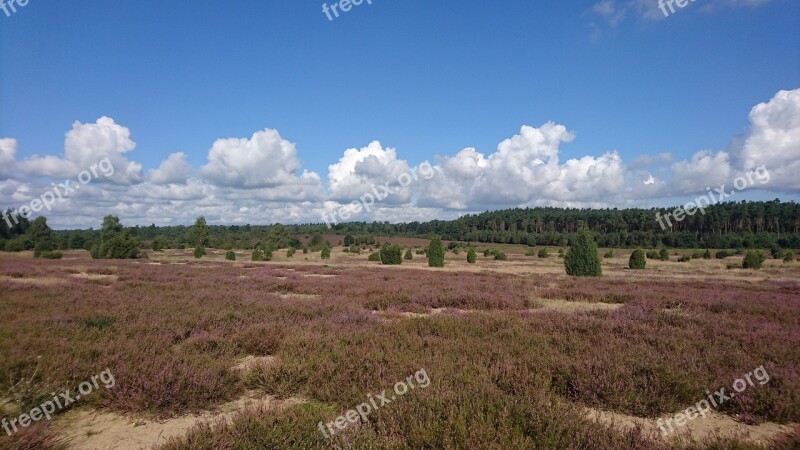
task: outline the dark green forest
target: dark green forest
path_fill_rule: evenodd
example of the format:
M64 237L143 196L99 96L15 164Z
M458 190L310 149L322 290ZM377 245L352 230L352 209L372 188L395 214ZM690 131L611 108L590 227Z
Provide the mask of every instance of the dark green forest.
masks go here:
M525 244L531 246L569 246L584 227L590 231L598 246L624 248L647 247L738 249L745 248L800 248L800 206L796 202L767 201L723 203L707 207L705 214L698 213L680 222L672 221L672 227L665 230L657 223L656 214L664 214L675 209L609 209L517 208L463 216L457 219L393 224L386 222L355 222L338 224L329 230L325 224L209 226L201 243L190 226L143 226L124 227L125 235L137 240L142 248L184 248L201 244L212 248L231 249L253 249L258 243L273 242L276 249L299 244L298 236L305 242L311 237L335 234L362 242L374 241L375 236L430 238L437 235L448 241ZM5 221L0 221L0 250L15 251L34 248L36 241L28 232L32 222L25 218L10 228ZM52 230L53 248L58 249L90 249L102 241L101 230Z

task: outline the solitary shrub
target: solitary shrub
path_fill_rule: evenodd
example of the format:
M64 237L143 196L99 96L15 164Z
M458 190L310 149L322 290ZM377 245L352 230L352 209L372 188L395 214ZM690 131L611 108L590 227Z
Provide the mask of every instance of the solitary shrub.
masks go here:
M549 253L547 248L543 248L539 250L538 255L539 258L547 258L549 257Z
M60 259L63 257L63 253L60 251L45 251L40 254L39 258L50 259Z
M428 249L428 259L429 267L444 267L444 258L445 250L440 237L437 236L432 239Z
M743 262L742 267L746 269L761 269L762 265L766 258L762 252L758 251L748 251L745 256Z
M794 258L793 252L789 251L787 251L784 258L784 262L792 262Z
M195 248L194 253L194 257L197 258L201 258L206 255L205 247L201 245L199 245Z
M773 244L770 251L771 252L771 256L775 259L779 259L784 257L784 253L781 248L777 245Z
M373 252L375 253L371 253L368 258L368 261L375 262L379 262L381 261L381 257L379 253L377 252Z
M604 258L613 258L614 256L613 250L609 250L604 254Z
M474 249L475 248L470 247L467 254L467 262L471 264L472 264L476 263L477 257L476 253Z
M690 256L686 255L682 256L676 261L681 262L686 262L691 261L692 258Z
M293 258L294 255L296 251L296 249L292 247L290 247L287 251L287 258Z
M495 252L494 259L497 260L501 261L505 261L507 260L507 256L505 253L501 252L497 252L496 254Z
M654 250L650 251L649 250L646 254L647 259L659 259L660 256L658 252Z
M331 250L329 246L324 246L321 252L321 259L330 259Z
M233 261L237 260L236 259L236 257L235 252L234 252L230 250L226 252L226 260Z
M253 250L251 257L251 261L263 261L265 260L263 251L259 248L258 247Z
M564 258L565 268L568 275L576 276L600 277L602 273L600 262L596 245L593 239L589 236L588 232L584 231L579 234L573 246L569 249Z
M405 252L404 257L404 259L407 260L413 260L413 255L410 248Z
M706 249L703 255L703 259L711 260L711 253L709 249Z
M395 244L387 244L380 250L380 257L382 265L402 265L402 249L399 245Z
M669 254L667 249L666 248L662 248L659 253L659 259L662 261L669 261Z
M644 253L641 249L636 249L630 257L629 262L629 268L638 270L645 269L646 265L646 261Z
M484 250L483 255L485 257L489 257L491 254L492 253L490 249L488 249L488 248Z

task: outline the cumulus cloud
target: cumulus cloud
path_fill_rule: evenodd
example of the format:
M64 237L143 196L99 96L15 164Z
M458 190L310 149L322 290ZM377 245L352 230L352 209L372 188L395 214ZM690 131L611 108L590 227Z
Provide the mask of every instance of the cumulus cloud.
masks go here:
M17 143L15 139L5 138L0 139L0 180L7 179L15 168L16 160Z
M209 182L219 186L245 189L302 185L312 189L321 188L320 178L316 173L304 171L299 177L296 173L301 167L295 144L282 138L277 130L267 129L254 133L250 139L242 138L220 139L213 143L208 155L208 163L201 170L202 177Z
M0 138L0 207L17 208L51 189L51 181L60 182L106 157L115 163L113 183L90 182L74 195L44 213L55 227L96 227L103 215L116 214L127 224L186 224L202 213L211 223L246 224L321 222L323 212L329 215L380 186L392 186L392 193L365 212L352 216L350 220L405 221L453 218L462 213L519 206L604 207L651 206L663 199L688 198L724 184L730 189L734 179L763 165L770 171L769 182L748 187L797 195L800 189L800 89L781 92L750 110L748 127L723 150L707 149L696 152L681 160L668 153L640 156L627 164L615 150L564 159L561 148L576 138L564 125L549 122L537 127L521 126L519 133L501 141L493 152L485 153L471 147L436 158L436 171L409 164L395 149L374 141L365 147L345 149L339 159L328 166L327 183L324 187L319 176L302 168L296 147L274 130L266 129L246 138L217 139L210 147L207 164L196 173L183 152L171 154L142 178L141 164L127 159L135 147L128 129L103 116L94 124L75 123L67 134L63 156L45 156L16 161L17 140ZM410 183L400 184L401 177L417 173Z
M135 149L135 144L130 138L130 130L115 123L113 119L103 116L94 123L85 124L78 121L74 122L72 129L66 134L63 157L49 156L40 157L36 156L26 159L18 164L19 168L28 175L55 178L75 178L80 171L88 170L106 158L110 161L114 168L114 174L106 180L123 185L129 185L143 181L141 164L129 160L123 155Z
M167 159L163 161L158 168L150 170L148 174L148 180L153 183L162 185L169 184L185 184L188 178L192 172L192 168L187 160L187 155L181 151L170 155Z
M731 159L738 169L745 171L753 170L763 164L773 175L770 184L773 188L795 190L800 189L800 133L800 88L790 91L780 91L770 101L756 105L749 114L750 124L745 132L733 140L729 148Z

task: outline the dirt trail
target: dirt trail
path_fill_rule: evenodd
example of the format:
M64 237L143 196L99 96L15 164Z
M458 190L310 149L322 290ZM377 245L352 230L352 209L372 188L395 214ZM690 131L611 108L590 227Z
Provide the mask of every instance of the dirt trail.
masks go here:
M712 436L727 437L737 437L761 445L769 445L771 440L780 436L791 432L798 424L784 425L768 422L757 425L748 425L735 421L732 417L713 411L707 414L705 418L699 417L689 422L683 427L673 426L674 431L665 437L660 427L656 423L656 419L644 418L590 408L586 408L586 413L590 420L595 420L608 426L620 429L631 429L641 425L644 434L650 434L669 442L677 441L685 443L690 440L701 441ZM669 428L665 426L666 431L670 432ZM670 414L663 417L671 417Z

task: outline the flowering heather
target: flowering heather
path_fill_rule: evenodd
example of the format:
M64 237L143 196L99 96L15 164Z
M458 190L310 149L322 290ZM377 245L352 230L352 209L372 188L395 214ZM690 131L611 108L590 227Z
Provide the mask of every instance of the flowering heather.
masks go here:
M656 437L637 430L619 431L586 419L585 406L648 418L673 413L762 364L772 377L769 384L753 387L724 405L721 411L746 422L800 423L800 282L650 280L615 276L577 281L566 277L355 267L192 261L188 264L155 265L142 261L96 261L68 256L60 262L0 257L0 389L23 412L53 392L65 389L108 367L115 373L116 388L98 392L78 405L164 418L214 407L256 388L279 397L301 397L307 403L278 410L247 410L231 423L199 427L185 438L171 441L165 448L326 448L333 443L342 447L443 448L669 448ZM370 415L368 421L326 441L317 429L317 422L335 417L371 393L396 381L424 366L433 383ZM58 448L57 436L41 425L0 441L0 448ZM623 304L619 309L566 314L538 309L540 299ZM232 367L246 355L277 356L277 364L256 370L243 380ZM685 444L690 448L752 448L739 441L713 440ZM797 433L774 443L777 449L798 444ZM413 319L401 314L423 314L437 308L442 313Z

